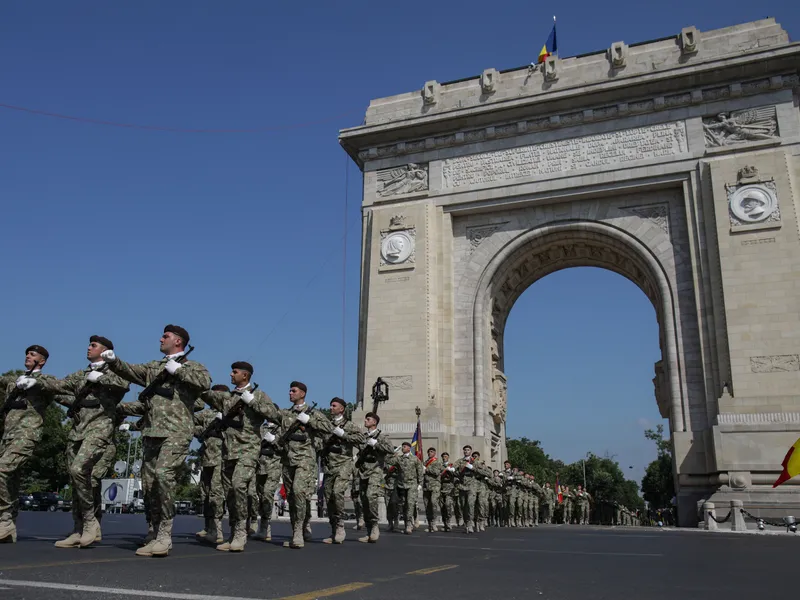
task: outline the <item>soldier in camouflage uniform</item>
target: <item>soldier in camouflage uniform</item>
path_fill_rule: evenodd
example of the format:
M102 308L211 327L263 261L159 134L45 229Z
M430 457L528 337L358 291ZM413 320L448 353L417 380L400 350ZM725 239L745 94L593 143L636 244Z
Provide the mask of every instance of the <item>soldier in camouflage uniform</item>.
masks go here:
M255 535L256 539L264 541L271 541L271 519L274 511L275 491L279 488L282 468L281 463L281 449L277 446L279 427L275 421L268 421L261 426L261 438L259 455L255 479L258 498L259 513L261 518L258 530Z
M364 522L363 511L360 498L359 487L359 480L356 472L354 471L351 480L351 499L353 503L356 522L354 529L359 530L364 527Z
M574 494L570 490L568 485L562 486L563 506L563 522L568 525L572 523L572 517L574 505Z
M400 453L401 447L397 446L391 455L387 456L384 463L384 500L386 508L387 518L389 524L388 531L393 533L399 526L399 514L398 507L399 501L396 488L399 475L400 475L398 458Z
M503 493L503 478L499 470L494 470L492 479L490 481L490 514L489 525L500 528L503 524L504 498Z
M5 387L6 399L0 416L4 419L3 437L0 443L0 542L16 542L17 536L15 523L19 507L18 501L21 470L31 457L37 443L41 440L44 414L47 408L53 401L58 389L58 380L52 376L42 374L41 370L49 357L48 351L42 346L34 345L26 348L25 366L27 373L17 378L7 377L0 378L0 386Z
M442 486L440 478L444 469L442 462L436 457L436 449L432 447L427 450L428 457L424 465L423 498L428 526L428 532L437 532L437 512L439 511L441 488Z
M542 490L542 522L549 525L552 521L553 511L553 507L555 503L555 494L549 482L545 482L544 487Z
M357 425L345 417L346 402L342 399L335 396L330 402L331 420L333 427L331 433L324 436L324 444L320 453L324 476L323 491L331 529L331 536L322 541L328 544L340 544L344 542L346 535L344 524L345 518L345 493L352 478L354 468L353 451L367 440Z
M210 436L201 441L201 446L199 452L199 458L201 470L200 481L201 500L203 505L204 529L195 534L198 541L215 545L223 543L222 521L225 507L225 496L222 485L222 437ZM194 436L198 439L215 420L222 417L221 413L215 409L207 409L194 413ZM230 391L227 385L219 384L212 386L211 391L226 393Z
M72 508L74 527L73 531L67 538L56 542L54 546L62 548L89 547L100 535L100 524L96 517L99 508L95 506L92 473L94 467L102 458L113 438L117 406L129 389L128 383L112 373L107 372L107 365L100 357L101 352L113 348L113 343L105 337L93 335L90 339L86 357L90 362L88 367L70 375L56 383L58 394L55 401L69 409L67 416L72 418L72 426L68 435L66 456L73 496Z
M359 538L359 542L367 543L376 543L379 538L379 532L378 521L379 517L378 504L381 500L382 488L384 477L384 464L386 457L393 452L393 448L386 436L377 429L380 419L378 415L369 411L365 416L366 439L360 450L356 465L356 469L359 478L362 508L364 512L365 522L369 535Z
M458 485L460 493L461 509L463 519L467 533L471 533L475 532L475 514L477 491L476 471L472 455L472 446L466 445L462 448L463 456L454 465L458 478Z
M504 522L507 527L516 527L515 520L516 489L515 482L515 475L509 461L505 461L504 466L504 470L502 474L504 486L503 496L504 506Z
M524 473L515 466L512 470L512 475L508 478L510 483L513 487L514 491L511 498L512 502L510 512L514 527L525 527L524 513L525 495Z
M539 517L540 499L543 498L544 494L543 488L535 481L535 477L532 473L530 476L530 482L532 489L532 508L533 526L538 528L539 522Z
M402 453L398 458L399 474L396 487L399 503L399 508L403 511L405 527L405 534L411 534L415 523L414 510L417 504L418 494L422 487L424 475L424 466L415 454L411 452L412 446L410 442L404 441L402 445Z
M160 350L165 356L160 360L138 365L129 364L117 358L113 350L106 350L101 355L111 371L129 382L146 387L165 371L166 379L155 389L152 398L144 403L140 398L133 402L119 404L117 409L123 416L141 416L145 422L142 433L143 447L142 481L149 508L151 530L145 540L145 545L137 550L137 556L167 556L172 547L172 526L175 513L174 496L177 470L185 463L194 431L193 413L200 394L210 388L211 380L208 370L201 364L190 360L181 363L190 336L184 328L174 325L167 325L160 340Z
M580 518L579 523L585 525L589 524L590 508L590 503L591 497L587 491L583 489L582 485L577 485L576 497L576 501L580 509Z
M455 469L453 465L449 460L449 453L443 452L441 456L443 470L440 475L441 487L440 504L443 527L443 531L450 531L450 523L454 513L454 498L456 491L456 480Z
M492 472L481 458L479 451L472 452L473 464L475 468L476 493L474 522L476 531L485 531L486 524L489 512L489 491L488 482L492 476Z
M517 504L517 513L520 528L529 526L530 506L530 490L527 475L524 471L520 470L517 473L516 484L519 489Z
M310 501L316 489L318 479L316 448L320 443L316 440L325 434L332 433L333 427L326 417L319 411L308 412L309 408L305 401L308 387L301 382L293 381L290 385L289 398L292 403L292 408L281 410L280 421L281 432L285 433L297 423L297 429L290 434L283 448L282 462L283 468L282 475L288 501L292 531L292 540L284 545L291 548L299 549L304 547L304 541L310 540Z

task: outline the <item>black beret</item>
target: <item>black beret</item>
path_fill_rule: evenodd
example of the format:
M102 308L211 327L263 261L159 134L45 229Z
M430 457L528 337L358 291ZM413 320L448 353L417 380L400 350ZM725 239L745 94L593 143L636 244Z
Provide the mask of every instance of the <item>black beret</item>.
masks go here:
M211 387L212 392L213 391L222 391L229 392L230 390L228 386L224 384L216 384Z
M37 352L39 354L43 356L47 359L49 358L49 353L43 346L37 345L30 345L26 350L26 354L31 351Z
M337 397L335 397L331 399L330 403L337 403L343 406L346 406L346 402L341 398Z
M295 387L307 393L307 388L305 384L301 382L295 381L294 381L290 383L290 388Z
M176 325L168 324L164 329L164 333L171 332L178 336L183 340L185 345L189 343L190 337L188 331L180 326Z
M95 335L90 336L90 343L95 342L100 344L104 346L108 349L113 350L114 348L113 344L108 338L101 336Z
M236 369L246 371L252 374L254 371L253 367L250 363L243 361L238 361L231 364L231 369Z

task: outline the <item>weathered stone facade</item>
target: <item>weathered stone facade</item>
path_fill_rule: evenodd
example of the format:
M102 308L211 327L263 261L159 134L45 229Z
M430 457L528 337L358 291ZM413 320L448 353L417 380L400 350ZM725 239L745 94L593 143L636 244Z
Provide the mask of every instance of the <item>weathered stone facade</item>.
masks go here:
M655 398L663 417L669 419L675 457L681 523L692 524L699 499L742 499L746 507L779 506L800 514L800 494L794 482L772 490L784 453L800 435L800 231L796 214L800 176L799 48L773 18L707 32L688 27L673 38L630 46L617 41L606 51L575 58L550 57L542 66L499 72L491 68L472 79L446 84L429 81L419 91L371 101L364 124L341 132L339 141L364 171L362 283L358 379L366 410L370 408L369 390L378 375L390 382L390 402L381 407L384 429L397 440L410 438L415 425L414 406L421 407L424 441L455 454L468 441L497 466L505 451L506 381L503 364L503 332L510 309L525 288L548 273L573 266L598 266L618 272L638 285L654 305L659 320L662 358L654 367Z

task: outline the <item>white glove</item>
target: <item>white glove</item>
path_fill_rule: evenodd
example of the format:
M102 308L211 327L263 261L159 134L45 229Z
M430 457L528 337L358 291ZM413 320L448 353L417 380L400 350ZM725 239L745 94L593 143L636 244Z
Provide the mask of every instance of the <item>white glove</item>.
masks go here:
M508 480L514 480L514 476L510 476L509 475Z
M466 463L466 468L473 470L474 468L473 464L469 463Z
M419 486L418 484L418 491L422 491L422 487L424 487L420 484Z
M255 398L254 394L250 391L249 390L245 390L241 395L241 399L243 400L246 405L250 405L254 400Z
M32 377L22 376L17 380L16 387L23 390L27 390L31 388L37 384L37 380Z
M268 442L274 442L276 438L276 436L272 433L270 431L266 431L263 436L263 439Z
M373 438L369 438L371 439L367 440L367 445L374 447L377 443L377 439Z
M214 418L219 420L223 419L223 416L221 412L217 412Z
M304 424L306 424L309 422L310 418L306 413L301 412L297 414L297 420Z
M338 437L340 438L344 437L345 433L345 432L342 428L337 426L333 431L332 433Z
M15 383L18 385L24 380L28 377L26 375L22 375L17 378Z
M124 432L130 431L129 430L131 425L129 424L131 423L124 423L119 426L119 431Z
M113 350L106 350L101 353L100 357L107 363L111 363L117 360L117 358Z
M103 375L103 373L99 371L92 370L87 373L85 379L90 382L93 383L99 380Z
M178 369L182 367L182 364L172 359L171 359L166 363L165 368L170 374L174 374Z
M446 468L448 469L447 470L451 472L455 472L455 468L451 466L450 466Z

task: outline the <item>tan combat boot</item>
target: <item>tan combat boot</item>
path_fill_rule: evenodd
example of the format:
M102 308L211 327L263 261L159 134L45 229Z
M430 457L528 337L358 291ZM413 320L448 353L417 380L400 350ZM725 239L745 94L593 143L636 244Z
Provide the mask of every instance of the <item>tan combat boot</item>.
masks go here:
M406 525L404 532L407 535L411 534L413 530L413 527L411 523L410 523Z
M247 530L245 524L239 521L234 528L231 542L229 548L230 552L241 552L244 550L247 540Z
M356 530L360 530L364 528L365 528L365 524L364 519L360 517L357 521L356 526L353 528Z
M259 527L257 531L253 536L255 538L259 540L265 541L269 534L269 524L266 519L262 518L260 522Z
M17 533L15 524L11 517L10 513L5 513L0 519L0 543L16 543L17 539Z
M80 548L85 548L95 543L101 525L93 517L92 519L84 521L83 526L82 534L79 541Z
M306 541L311 541L313 535L312 528L310 524L310 522L306 522L304 527L303 530L303 539Z
M201 542L200 538L204 538L207 534L210 527L210 523L212 519L208 518L204 518L204 526L202 530L197 532L194 536Z
M299 549L304 547L306 529L301 525L296 523L293 533L293 538L289 546L290 548Z
M264 541L268 542L271 541L271 523L267 523L266 533L264 539Z
M159 528L159 524L152 524L148 524L148 533L144 540L146 543L137 550L135 554L138 556L148 557L152 557L152 549L156 541Z
M344 524L340 522L337 524L336 531L334 535L334 543L341 544L345 541L346 537L346 533L345 529Z
M331 525L331 536L323 539L323 543L328 544L333 544L336 534L336 527L337 526Z
M157 533L157 526L152 522L148 522L148 532L140 543L141 546L146 546L151 544L155 540Z
M209 523L206 534L200 541L206 543L214 545L223 543L224 540L222 532L222 523L220 519L209 519Z
M173 520L169 519L161 522L159 525L157 537L151 549L152 556L164 557L168 555L172 547L172 543L171 539Z
M75 521L74 528L72 533L64 539L56 541L54 545L59 548L74 548L79 547L83 529L82 521Z
M246 524L246 534L249 535L254 535L256 534L257 528L253 525L253 521L249 518L248 517ZM257 523L257 518L256 521Z

